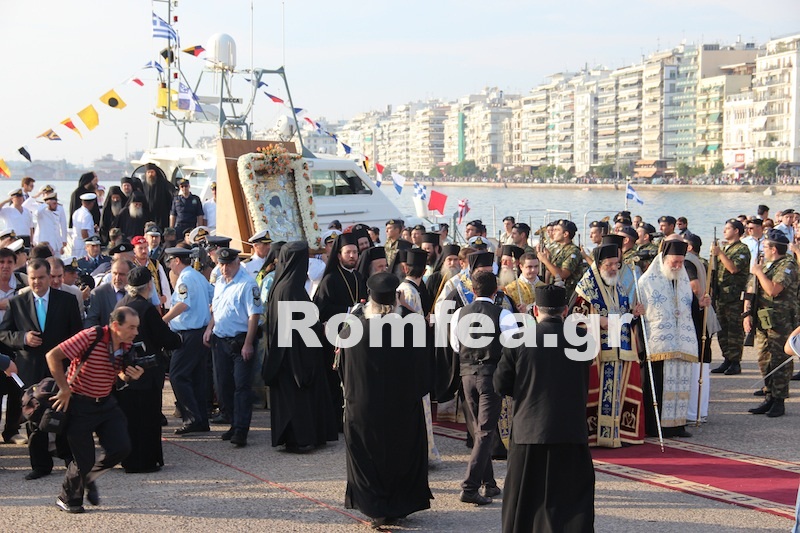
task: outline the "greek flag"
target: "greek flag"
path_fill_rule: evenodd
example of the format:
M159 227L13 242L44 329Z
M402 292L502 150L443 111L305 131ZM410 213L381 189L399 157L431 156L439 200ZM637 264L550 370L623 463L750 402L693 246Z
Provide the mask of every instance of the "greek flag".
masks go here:
M395 188L398 194L401 194L405 183L405 177L398 173L392 172L391 177Z
M163 67L158 63L154 61L149 61L143 68L143 69L147 69L152 68L156 70L160 73L163 73L164 71Z
M152 14L153 32L152 36L155 38L163 38L172 40L178 42L178 37L174 28L168 23L154 13Z
M639 197L638 193L634 190L630 184L627 184L626 191L626 199L629 200L634 200L638 203L643 205L644 201Z
M427 188L423 185L418 182L414 182L414 193L416 197L423 201L427 199Z

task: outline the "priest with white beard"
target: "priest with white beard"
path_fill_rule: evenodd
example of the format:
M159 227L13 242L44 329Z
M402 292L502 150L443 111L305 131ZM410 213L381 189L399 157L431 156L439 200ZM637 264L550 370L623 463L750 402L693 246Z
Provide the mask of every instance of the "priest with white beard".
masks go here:
M692 316L692 288L684 264L688 244L679 240L665 240L662 244L662 250L639 280L639 290L640 300L644 307L644 324L648 357L652 360L653 384L648 371L643 372L646 432L648 436L657 436L657 432L651 388L655 389L660 419L664 437L691 437L685 428L690 398L692 363L698 362L698 347L696 331ZM700 301L700 306L704 307L710 303L707 296Z

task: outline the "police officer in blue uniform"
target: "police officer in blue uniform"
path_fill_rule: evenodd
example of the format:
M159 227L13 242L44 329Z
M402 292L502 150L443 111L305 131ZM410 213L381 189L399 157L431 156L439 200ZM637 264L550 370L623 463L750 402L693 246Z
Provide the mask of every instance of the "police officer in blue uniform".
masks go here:
M209 308L214 289L202 275L191 266L191 250L174 247L165 249L165 261L177 277L174 291L172 295L172 307L162 318L182 339L182 347L173 351L169 369L170 381L185 423L174 432L179 435L195 432L209 431L209 425L207 409L207 363L209 352L203 341L203 334L211 318Z
M202 206L202 202L198 196L191 193L190 181L186 179L182 179L179 183L180 191L173 198L170 214L170 226L175 228L179 236L186 229L191 229L204 224L204 212Z
M263 311L259 288L253 277L240 265L239 250L224 247L216 253L222 274L216 280L212 305L212 316L203 337L204 342L212 349L217 390L220 404L220 411L232 419L231 428L222 435L222 440L229 440L237 447L246 446L252 414L252 386L255 357L255 348L259 318Z

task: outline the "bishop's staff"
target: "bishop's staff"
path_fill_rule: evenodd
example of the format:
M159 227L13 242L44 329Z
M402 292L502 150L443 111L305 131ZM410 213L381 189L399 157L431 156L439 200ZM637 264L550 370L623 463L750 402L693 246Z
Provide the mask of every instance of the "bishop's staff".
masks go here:
M698 393L696 421L696 427L699 427L701 422L701 415L700 417L703 379L703 367L705 355L707 335L707 326L709 310L710 305L704 308L703 315L701 343L699 363ZM716 276L716 255L710 252L706 275L706 279L705 294L710 296L712 277L712 271ZM716 226L714 229L714 238L713 242L715 247L717 245Z
M654 376L649 346L646 324L646 317L644 313L641 317L642 331L644 340L647 365L648 369L654 409L660 447L662 452L664 452L663 436L660 419L659 408L654 382ZM639 279L635 269L633 271L635 284L636 294L638 302L643 302L640 294L638 281Z

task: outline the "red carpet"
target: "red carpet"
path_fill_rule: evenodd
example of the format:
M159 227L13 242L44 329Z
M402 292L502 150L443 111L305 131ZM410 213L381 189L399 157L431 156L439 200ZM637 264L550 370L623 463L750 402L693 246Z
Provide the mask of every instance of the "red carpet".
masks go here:
M790 518L794 518L794 506L800 480L800 464L763 458L689 443L681 440L666 440L664 453L652 438L643 445L614 449L592 448L592 454L597 471L651 484Z
M648 439L645 444L617 449L591 448L596 471L654 485L793 519L800 475L800 464L754 456L691 443L685 440L667 439L662 453L656 439ZM461 440L466 439L466 429L464 424L446 422L434 422L434 434Z

